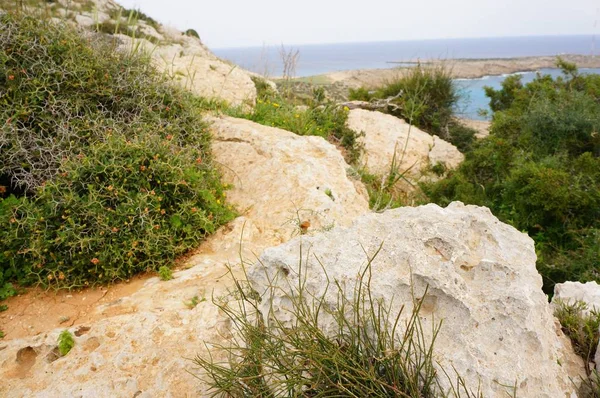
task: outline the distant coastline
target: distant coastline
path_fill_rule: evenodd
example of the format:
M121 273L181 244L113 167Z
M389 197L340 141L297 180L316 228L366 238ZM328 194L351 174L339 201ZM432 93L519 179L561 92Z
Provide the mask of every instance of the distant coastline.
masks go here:
M310 45L285 45L286 50L299 50L299 57L296 66L296 76L301 77L320 75L340 71L372 69L388 69L406 62L414 62L418 60L448 59L473 61L510 60L531 57L553 57L559 54L567 54L596 55L600 49L596 47L596 41L594 35L564 35L556 36L505 37L487 38L452 39L396 41L376 42L316 44ZM228 60L241 67L256 73L278 76L284 72L280 53L282 45L258 47L211 49L218 57Z
M493 58L479 59L419 60L401 61L405 64L409 62L414 63L418 62L430 64L438 64L443 63L450 67L455 78L474 79L490 76L536 71L540 69L555 68L557 56L535 56L533 57ZM298 78L295 80L322 85L343 85L350 88L365 87L374 87L380 85L406 71L409 67L397 67L385 69L360 69L327 73L318 75ZM561 56L564 60L574 63L580 68L600 68L600 56L567 54Z

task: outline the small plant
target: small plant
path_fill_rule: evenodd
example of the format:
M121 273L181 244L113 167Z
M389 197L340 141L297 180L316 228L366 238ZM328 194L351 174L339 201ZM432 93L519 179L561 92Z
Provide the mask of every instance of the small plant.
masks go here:
M556 304L555 315L558 319L561 325L563 332L571 339L576 353L588 363L594 360L594 356L597 349L599 340L600 312L595 309L590 310L587 304L581 301L570 303L558 300Z
M8 310L8 306L6 305L0 305L0 312L4 312L4 311Z
M68 354L74 346L75 344L74 338L72 334L67 330L63 330L60 334L58 338L58 349L61 356L64 356Z
M0 339L3 339L5 337L5 333L1 330L0 331Z
M189 29L184 32L184 35L196 38L200 40L200 37L196 30L192 29Z
M172 280L173 278L172 270L167 266L161 266L158 270L159 278L164 281Z
M590 310L588 305L582 301L578 301L571 303L559 300L555 300L555 311L554 315L558 318L564 333L570 338L576 353L587 363L593 363L599 340L600 312L595 309ZM585 398L600 398L600 376L597 371L586 366L587 379L582 380L581 396Z
M197 296L192 297L189 301L185 302L185 304L189 309L193 309L194 308L200 303L206 301L206 299L205 297L199 298L199 296L195 295Z
M335 201L335 199L331 190L332 189L327 188L325 191L325 193L331 200Z

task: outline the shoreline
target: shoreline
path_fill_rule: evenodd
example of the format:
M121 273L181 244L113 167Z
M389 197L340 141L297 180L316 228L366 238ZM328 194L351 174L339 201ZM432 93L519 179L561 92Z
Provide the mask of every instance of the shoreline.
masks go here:
M416 60L397 62L402 64L413 63L420 63L434 66L444 64L451 68L453 79L476 79L484 77L535 71L540 69L555 68L557 56L536 56L534 57L498 58L482 59ZM382 85L407 71L410 67L396 67L380 69L361 69L331 72L318 75L294 78L293 81L309 83L317 85L341 85L351 89L361 87L372 88ZM583 55L560 55L565 61L574 63L580 68L600 68L600 55L593 56Z

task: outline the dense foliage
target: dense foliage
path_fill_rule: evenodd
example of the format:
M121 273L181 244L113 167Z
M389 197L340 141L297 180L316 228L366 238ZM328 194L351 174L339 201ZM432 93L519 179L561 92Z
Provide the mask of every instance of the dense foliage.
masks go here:
M486 89L494 115L490 136L475 145L460 168L445 179L436 184L424 186L426 192L435 203L446 204L453 200L487 206L501 219L530 234L536 242L539 269L544 278L544 287L550 294L554 284L568 280L600 280L600 144L600 75L580 75L575 66L559 61L564 73L562 77L539 76L531 83L523 85L518 75L507 78L500 90Z
M196 246L198 242L233 216L224 203L224 189L211 162L208 131L202 121L197 99L169 84L152 67L148 58L141 54L119 52L100 36L82 36L70 28L31 18L3 14L0 20L0 159L0 299L14 292L8 282L35 283L60 287L78 287L128 278L137 272L156 269L169 263L178 255Z
M385 110L390 113L405 120L431 134L436 135L454 144L463 152L467 151L474 139L475 131L458 123L454 117L454 109L460 97L458 89L452 78L451 72L445 65L428 67L417 65L387 84L369 92L366 88L350 89L349 99L354 100L370 101L378 99L390 99L390 106Z

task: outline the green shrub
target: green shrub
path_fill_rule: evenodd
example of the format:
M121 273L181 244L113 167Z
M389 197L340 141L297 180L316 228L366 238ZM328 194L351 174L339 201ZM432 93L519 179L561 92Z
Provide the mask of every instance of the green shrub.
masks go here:
M184 35L196 38L200 40L200 37L196 30L192 29L187 29L184 33Z
M597 90L599 77L579 75L573 65L566 64L565 77L538 76L533 82L523 86L517 77L505 80L501 90L487 90L494 113L490 137L470 144L471 149L460 167L445 179L433 184L423 184L423 189L431 201L444 205L455 200L489 207L499 218L530 234L535 239L538 258L538 269L544 278L544 288L547 293L552 294L554 284L569 280L600 281L598 231L600 225L600 140L597 133L600 129L600 97Z
M4 29L0 33L0 119L2 130L0 138L0 232L0 296L12 293L9 281L58 287L79 287L125 279L140 271L155 270L172 262L177 256L194 247L220 225L234 216L225 203L224 189L212 164L209 145L210 136L201 117L200 100L174 87L152 68L148 56L118 52L111 43L96 37L83 37L70 28L33 19L5 14L0 17Z
M166 281L174 279L173 278L172 272L170 268L166 266L161 266L158 270L159 277L162 281Z
M364 87L354 89L352 88L349 89L349 100L354 101L370 101L375 98L375 92L369 90Z
M23 230L20 247L8 255L21 262L20 268L26 271L26 281L62 287L76 287L128 278L141 271L154 270L173 261L175 257L193 248L219 225L231 218L231 212L221 204L224 198L216 173L203 163L201 151L174 145L168 140L151 135L130 140L116 134L105 142L91 146L86 156L78 156L62 164L60 175L40 188L35 198L25 198L14 208L8 232L13 235L12 243L19 240L13 237Z
M385 99L392 98L391 103L395 107L388 107L385 111L403 119L431 134L437 135L455 145L462 151L467 151L474 139L476 131L460 124L454 118L454 109L460 97L460 93L452 77L451 70L444 65L434 66L423 66L419 64L383 86L371 91L365 88L351 89L348 97L353 100L371 101L375 99Z
M71 350L74 347L75 343L73 336L68 330L63 330L60 334L58 338L58 349L61 356L64 356L68 354Z

